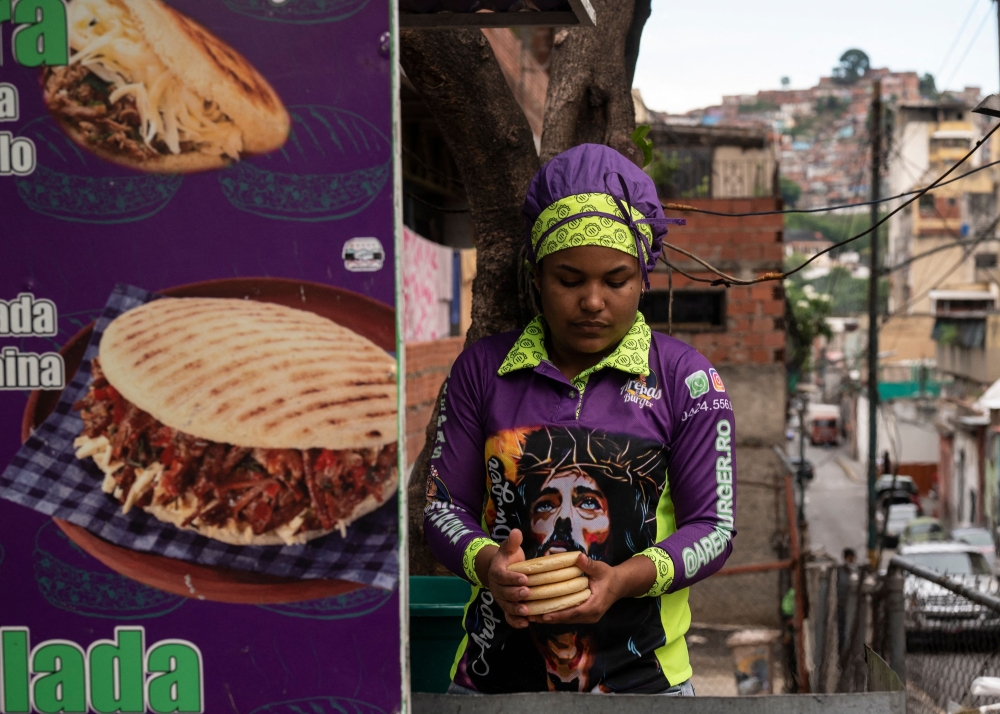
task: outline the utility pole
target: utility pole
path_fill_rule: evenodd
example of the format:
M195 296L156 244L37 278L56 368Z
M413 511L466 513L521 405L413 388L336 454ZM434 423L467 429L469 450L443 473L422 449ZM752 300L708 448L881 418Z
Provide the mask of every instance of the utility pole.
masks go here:
M800 539L805 524L804 507L804 492L806 485L806 470L805 447L806 422L807 404L806 395L803 393L797 399L797 409L799 416L799 462L797 474L797 484L799 488L798 510L797 515L798 521L800 525ZM800 550L804 550L803 543L800 542Z
M876 505L875 488L877 474L878 392L878 287L880 271L878 233L877 229L870 234L870 268L868 306L869 331L868 338L868 397L869 419L868 462L868 535L867 542L869 561L873 568L877 568L877 551L875 509ZM880 79L875 79L872 86L871 121L871 209L870 219L873 226L879 221L880 180L881 172L882 117L881 84Z

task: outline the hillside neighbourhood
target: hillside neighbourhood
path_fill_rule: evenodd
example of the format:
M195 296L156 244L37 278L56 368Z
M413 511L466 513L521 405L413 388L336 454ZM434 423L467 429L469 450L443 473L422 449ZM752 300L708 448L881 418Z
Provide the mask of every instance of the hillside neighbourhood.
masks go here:
M879 196L896 196L927 186L966 155L986 133L992 120L970 111L984 98L980 87L938 88L930 74L871 67L863 51L849 50L830 74L808 89L764 89L755 94L724 96L720 104L677 115L646 109L636 91L639 116L665 135L762 136L766 155L749 168L746 150L713 166L711 196L725 196L728 177L756 172L755 192L771 190L767 174L773 161L784 208L808 209L858 204L838 211L786 215L783 228L783 264L787 270L821 254L785 283L788 338L785 355L791 396L803 392L814 403L837 405L839 437L852 460L863 466L867 459L867 288L871 270L868 237L824 254L835 244L869 228L871 194L871 109L874 83L879 81L884 116ZM932 513L951 527L977 525L994 532L1000 520L998 465L1000 458L1000 339L997 188L1000 183L1000 142L993 138L949 178L980 170L928 193L895 215L880 229L879 294L879 451L899 474L913 476ZM683 151L663 150L656 158L675 177L691 166ZM675 181L677 200L708 194L707 188L684 177ZM882 203L881 216L904 203L902 198Z

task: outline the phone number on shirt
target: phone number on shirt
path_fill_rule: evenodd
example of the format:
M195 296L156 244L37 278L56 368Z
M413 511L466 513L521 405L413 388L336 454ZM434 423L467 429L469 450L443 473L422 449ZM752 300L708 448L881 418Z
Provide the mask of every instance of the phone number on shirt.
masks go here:
M711 401L711 407L708 399L701 401L693 407L682 414L681 418L682 422L694 417L697 413L713 411L723 409L732 411L732 406L730 400L726 399L715 399Z

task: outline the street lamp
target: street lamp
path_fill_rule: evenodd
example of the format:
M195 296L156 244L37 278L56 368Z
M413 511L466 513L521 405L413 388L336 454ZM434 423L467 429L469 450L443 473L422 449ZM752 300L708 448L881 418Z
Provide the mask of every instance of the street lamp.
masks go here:
M1000 94L992 94L983 99L971 112L977 113L996 118L1000 118Z

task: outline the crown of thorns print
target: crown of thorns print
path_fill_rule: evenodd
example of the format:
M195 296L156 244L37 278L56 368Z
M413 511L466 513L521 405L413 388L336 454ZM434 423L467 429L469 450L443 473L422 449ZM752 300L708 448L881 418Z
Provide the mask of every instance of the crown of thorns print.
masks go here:
M604 484L609 482L630 487L637 492L637 500L647 504L655 503L664 480L665 456L661 447L657 444L603 431L578 429L563 427L543 427L530 434L525 441L522 454L518 462L519 488L527 481L537 479L544 480L562 472L578 471Z

